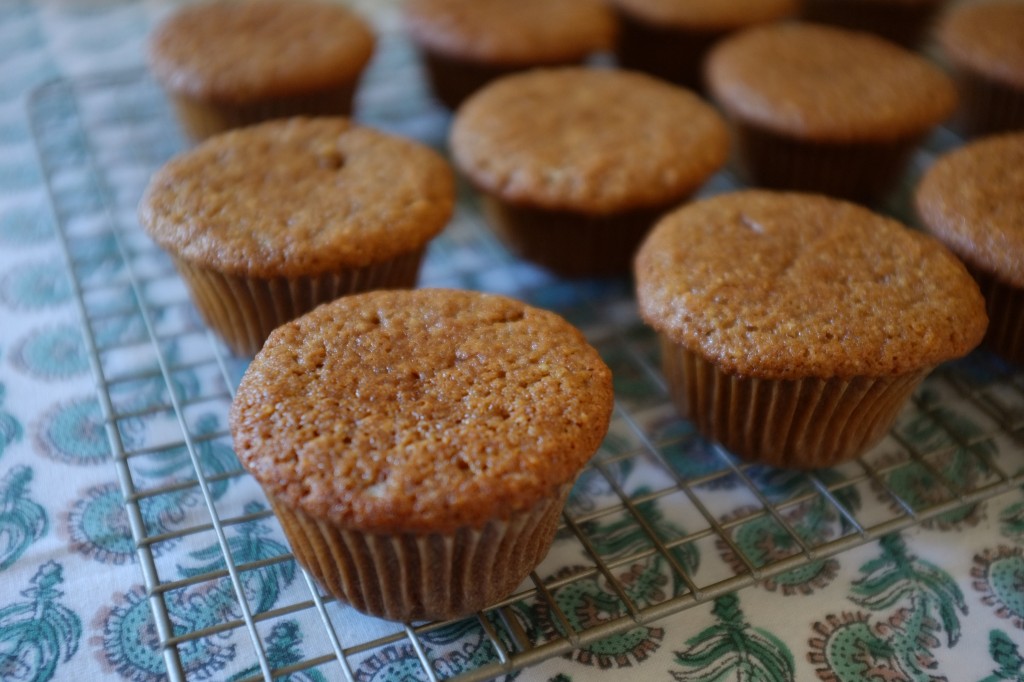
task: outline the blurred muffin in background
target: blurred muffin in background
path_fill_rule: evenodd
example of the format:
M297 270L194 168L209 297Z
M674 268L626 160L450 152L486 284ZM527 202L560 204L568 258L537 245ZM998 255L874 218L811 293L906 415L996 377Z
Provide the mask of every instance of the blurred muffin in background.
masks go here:
M360 75L373 54L375 39L370 26L353 12L337 4L316 0L216 0L184 7L165 19L151 34L148 45L148 63L153 74L170 98L185 132L194 142L228 129L271 119L299 115L349 115Z
M710 93L733 124L740 170L747 182L760 187L816 192L867 203L877 201L893 189L913 151L932 128L945 120L955 108L956 94L952 80L935 65L910 51L871 34L815 24L793 22L751 28L723 40L710 52L706 65Z
M704 90L702 65L706 53L715 42L734 31L763 23L781 20L796 14L799 0L607 0L617 13L620 26L615 52L620 66L642 71L698 91Z
M927 171L916 192L917 211L926 229L943 242L965 262L979 284L985 298L990 322L985 345L1012 362L1024 364L1024 131L983 138L940 157Z
M944 16L938 27L937 34L942 53L954 73L960 93L960 108L956 121L963 132L970 136L1024 129L1024 2L1005 0L994 0L958 5Z
M599 0L409 0L404 9L404 22L408 36L422 53L429 82L436 97L450 109L455 109L467 97L486 83L501 76L535 67L580 64L593 54L611 49L615 33L615 22L612 12Z
M802 18L809 21L824 23L850 29L870 32L909 48L917 48L928 35L934 21L946 4L948 0L803 0Z

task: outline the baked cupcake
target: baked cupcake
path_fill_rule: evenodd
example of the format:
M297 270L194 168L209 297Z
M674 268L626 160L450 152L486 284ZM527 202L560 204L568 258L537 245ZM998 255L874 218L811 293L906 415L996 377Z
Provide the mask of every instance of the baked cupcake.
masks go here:
M428 78L436 97L449 108L454 109L467 97L485 84L501 76L535 67L580 64L596 52L610 50L615 34L615 18L601 0L409 0L403 9L406 32L422 54Z
M512 75L490 84L468 100L456 114L449 140L455 164L481 192L490 224L514 252L565 276L607 275L628 273L635 249L658 217L684 200L724 164L729 149L726 126L712 108L690 92L636 72L565 67Z
M810 191L870 203L892 190L913 151L931 129L952 114L957 98L951 79L925 59L873 35L812 24L788 23L754 28L723 40L712 51L706 64L709 89L734 126L740 169L750 184L770 188Z
M360 74L372 55L375 39L367 23L339 4L310 0L217 0L183 7L160 24L149 38L148 60L151 71L168 94L186 134L196 142L220 131L275 118L303 115L349 115Z
M944 16L937 33L941 50L954 72L960 92L960 109L957 121L967 135L978 135L1024 129L1024 3L1009 1L986 1L959 5Z
M1012 362L1024 364L1024 131L984 138L942 156L930 168L916 190L916 208L925 228L943 242L964 261L978 282L986 301L990 324L984 344Z
M686 206L663 219L643 244L635 262L640 315L660 334L664 369L676 407L705 435L745 459L786 468L823 468L859 455L885 434L905 401L933 366L967 353L981 341L986 325L984 302L975 283L958 259L936 240L853 203L817 195L752 190L721 195Z
M849 29L870 32L909 48L914 48L920 45L929 32L935 19L947 4L946 0L802 0L802 18L809 21L829 24Z
M264 488L298 559L330 592L364 613L400 620L453 618L480 610L511 593L546 554L552 542L569 489L606 434L613 402L610 371L577 330L557 315L502 297L466 291L424 289L370 293L341 298L275 330L244 376L231 409L231 428L238 457Z
M620 27L615 51L619 64L626 68L643 71L697 91L704 90L702 62L711 46L729 33L758 24L777 21L794 15L799 5L798 0L607 0L617 12Z
M140 204L140 222L153 239L170 254L203 317L238 356L255 355L273 328L339 295L372 289L414 287L426 243L445 227L454 207L454 178L448 165L438 154L423 145L356 125L342 117L300 118L273 121L223 133L172 159L153 176Z

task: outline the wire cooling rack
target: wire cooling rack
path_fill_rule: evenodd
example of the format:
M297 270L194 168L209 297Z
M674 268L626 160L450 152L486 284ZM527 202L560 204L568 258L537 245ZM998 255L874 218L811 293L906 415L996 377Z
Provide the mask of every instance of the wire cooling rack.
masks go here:
M430 248L420 283L502 292L557 311L581 328L614 370L616 407L609 436L573 491L553 551L513 596L457 623L395 624L361 616L326 595L297 566L256 484L239 468L230 447L225 415L244 366L202 325L168 259L138 230L135 206L152 171L184 145L159 90L141 73L54 82L37 91L29 102L32 125L82 319L110 442L159 643L170 679L258 679L362 679L385 665L400 666L409 679L487 680L584 647L762 580L786 586L788 576L813 570L826 558L891 532L919 524L941 524L978 502L1024 483L1024 373L983 352L940 369L925 382L883 443L857 461L816 473L785 472L743 463L699 437L688 423L676 417L658 368L656 340L639 320L627 281L564 282L512 257L489 235L468 192L463 193L454 223ZM365 122L442 146L448 117L429 101L414 61L401 44L386 42L358 100ZM600 599L603 617L591 620L568 608L572 592L587 591ZM638 571L659 574L665 590L639 592L631 579ZM733 187L728 175L713 179L706 194Z

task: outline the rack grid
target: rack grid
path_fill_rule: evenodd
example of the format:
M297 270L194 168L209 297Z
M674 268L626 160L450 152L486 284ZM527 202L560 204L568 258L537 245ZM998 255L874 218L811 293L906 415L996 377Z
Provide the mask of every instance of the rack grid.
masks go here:
M327 595L297 566L259 488L240 468L231 451L225 415L244 367L201 322L169 260L137 228L135 206L152 171L184 146L161 92L142 72L55 81L40 88L29 101L30 119L81 316L109 440L162 655L171 680L196 679L229 648L241 652L222 665L232 680L360 678L360 670L403 664L412 678L468 682L502 676L557 655L569 655L611 635L636 628L760 581L787 588L787 575L815 570L828 558L891 532L922 524L940 524L972 505L1024 483L1024 372L980 351L929 376L884 442L859 460L816 473L787 472L745 463L703 439L675 414L658 367L656 337L639 322L628 281L563 282L513 257L488 233L469 193L463 192L454 222L430 247L420 283L501 292L556 311L580 327L613 369L617 402L609 436L574 488L553 550L516 593L470 618L448 623L395 624L360 616ZM400 42L385 39L383 53L366 79L358 110L364 122L442 147L447 116L429 101L414 61ZM605 606L601 619L587 620L565 608L574 589L597 593ZM639 571L658 575L662 589L643 591L631 577ZM705 194L736 186L725 172L710 182ZM741 540L753 534L762 539L757 553Z

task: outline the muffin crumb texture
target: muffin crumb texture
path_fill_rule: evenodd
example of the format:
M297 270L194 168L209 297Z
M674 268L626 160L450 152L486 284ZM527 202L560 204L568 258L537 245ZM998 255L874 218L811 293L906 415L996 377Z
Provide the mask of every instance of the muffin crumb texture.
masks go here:
M433 533L478 526L528 509L572 481L603 439L613 405L610 372L579 332L558 316L503 297L456 291L426 289L407 292L378 292L340 299L277 329L246 373L231 410L232 430L238 455L272 498L343 528L376 533Z
M675 342L684 345L728 373L770 379L786 379L897 375L926 368L967 353L979 343L987 325L981 293L960 262L934 239L856 205L815 195L746 191L700 201L665 218L650 235L637 258L639 304L643 319Z

